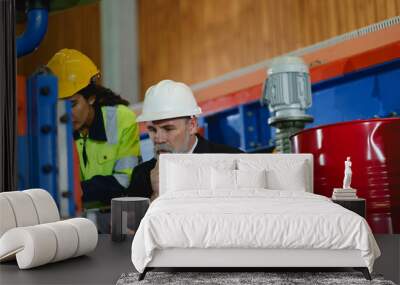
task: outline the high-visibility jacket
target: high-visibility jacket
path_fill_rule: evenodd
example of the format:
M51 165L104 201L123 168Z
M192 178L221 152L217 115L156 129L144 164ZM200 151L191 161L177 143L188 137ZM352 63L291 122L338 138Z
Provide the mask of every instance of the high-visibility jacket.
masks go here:
M136 116L133 111L123 105L95 107L95 116L87 136L83 136L79 132L75 132L74 136L79 156L80 166L81 185L83 192L83 201L86 208L96 207L102 205L110 205L110 199L124 194L124 190L128 187L133 169L139 162L140 148L139 128L136 122Z

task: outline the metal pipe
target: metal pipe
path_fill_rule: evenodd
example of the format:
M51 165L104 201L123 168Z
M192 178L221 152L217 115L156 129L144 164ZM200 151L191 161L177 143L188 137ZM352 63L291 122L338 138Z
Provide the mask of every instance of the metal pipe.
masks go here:
M35 8L28 10L27 17L26 31L22 35L17 38L17 56L21 57L30 53L34 51L38 47L45 35L47 30L48 20L48 9L44 8Z

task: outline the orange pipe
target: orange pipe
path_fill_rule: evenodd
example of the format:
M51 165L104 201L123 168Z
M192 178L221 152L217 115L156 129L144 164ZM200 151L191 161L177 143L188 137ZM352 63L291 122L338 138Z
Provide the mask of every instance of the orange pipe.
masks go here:
M26 87L26 80L24 76L19 75L18 74L16 79L17 87L16 85L17 97L17 135L19 136L23 136L27 135L27 116Z

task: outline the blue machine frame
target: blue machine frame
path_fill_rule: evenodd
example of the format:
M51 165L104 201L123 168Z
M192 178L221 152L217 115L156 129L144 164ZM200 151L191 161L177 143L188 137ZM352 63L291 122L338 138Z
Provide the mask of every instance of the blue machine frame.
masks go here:
M307 128L328 124L359 119L367 119L377 117L400 116L400 97L398 83L400 79L400 59L391 61L316 83L312 85L313 99L313 104L306 112L314 117L314 123L306 125ZM259 101L253 101L199 118L199 125L204 128L204 136L212 141L237 147L247 152L269 152L274 147L272 143L275 136L275 129L270 127L267 122L269 115L268 106L262 106ZM143 160L147 160L152 157L151 142L147 135L141 135Z
M58 204L57 181L57 164L56 133L57 129L56 122L57 82L57 80L54 76L34 75L28 78L27 85L27 108L28 128L29 154L29 187L39 187L49 191Z
M73 169L73 151L72 122L70 120L65 123L66 130L66 141L64 144L66 148L67 164L67 169L60 170L68 173L68 189L60 194L59 187L59 179L57 139L58 122L57 113L57 104L58 96L57 79L54 75L34 74L28 78L26 99L27 105L27 135L18 137L18 189L23 190L29 188L42 188L48 191L52 196L60 209L60 199L65 196L68 200L67 216L75 216L75 209L73 185L74 180ZM65 103L67 116L71 116L71 104Z
M333 123L361 119L367 119L377 117L387 117L400 115L400 97L399 93L400 71L400 59L394 60L358 71L317 83L312 86L313 98L313 105L307 112L314 117L314 122L306 127L311 127Z
M203 117L199 122L199 126L204 127L204 133L205 137L212 141L227 144L234 147L240 148L248 152L254 152L261 149L270 144L271 134L267 121L269 116L269 112L267 108L263 107L259 101L253 101L253 102L245 104L211 115Z
M396 116L400 115L400 99L398 83L400 79L400 59L391 61L327 80L312 84L313 104L306 112L314 117L314 123L306 125L306 128L339 122L368 118ZM213 141L238 147L247 152L270 151L272 146L272 140L275 136L275 130L268 125L267 121L269 114L266 106L262 107L258 101L254 101L203 117L200 123L205 129L205 137Z
M58 103L57 113L58 121L57 129L58 149L59 170L58 175L58 196L60 212L62 216L75 216L75 212L74 181L74 174L73 147L74 141L73 137L72 114L72 105L70 101L66 100L60 100Z

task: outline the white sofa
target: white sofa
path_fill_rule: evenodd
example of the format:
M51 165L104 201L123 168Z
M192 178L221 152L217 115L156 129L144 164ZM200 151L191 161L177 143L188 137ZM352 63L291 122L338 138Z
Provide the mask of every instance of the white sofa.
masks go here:
M141 223L132 243L132 261L137 270L142 273L138 279L143 279L147 271L157 267L236 267L242 269L248 267L349 267L360 268L368 279L374 260L381 254L368 225L362 217L332 202L328 198L313 194L313 159L311 154L169 154L160 156L160 196L151 205Z

